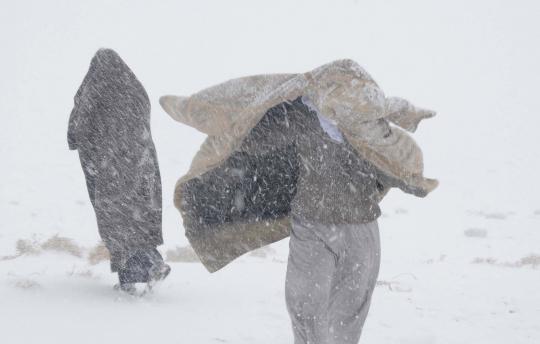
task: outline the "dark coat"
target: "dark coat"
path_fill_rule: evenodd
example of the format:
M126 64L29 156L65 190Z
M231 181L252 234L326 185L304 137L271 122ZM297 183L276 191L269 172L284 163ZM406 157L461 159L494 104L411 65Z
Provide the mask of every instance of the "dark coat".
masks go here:
M161 183L157 157L150 130L150 103L146 91L130 69L114 51L109 49L100 49L93 58L88 72L74 99L74 107L70 116L68 134L69 149L78 150L87 185L90 198L95 211L100 235L111 254L111 266L113 271L117 271L135 250L153 248L163 243L161 227L162 221L162 206Z

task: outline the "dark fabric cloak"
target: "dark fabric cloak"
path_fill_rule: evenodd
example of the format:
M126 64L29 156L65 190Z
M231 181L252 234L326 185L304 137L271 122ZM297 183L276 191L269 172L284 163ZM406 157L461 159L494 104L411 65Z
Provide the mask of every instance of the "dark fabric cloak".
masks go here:
M74 99L74 107L69 118L68 139L69 149L78 151L91 202L95 211L99 233L111 255L111 269L117 271L122 268L131 255L140 250L148 250L162 244L162 199L160 175L155 147L152 140L150 126L150 103L147 93L137 78L115 51L108 49L100 49L93 58L89 70Z

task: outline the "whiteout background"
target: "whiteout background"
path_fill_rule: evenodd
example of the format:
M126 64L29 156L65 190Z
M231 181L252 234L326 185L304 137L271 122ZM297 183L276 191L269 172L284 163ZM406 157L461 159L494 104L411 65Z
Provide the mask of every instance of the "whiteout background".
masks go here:
M387 94L400 96L437 111L439 116L422 124L415 136L424 151L427 176L439 178L441 186L426 199L417 199L394 189L383 203L380 223L383 253L380 277L361 343L502 343L540 343L540 258L540 189L537 176L540 171L539 143L540 7L536 1L180 1L0 1L0 6L0 164L0 257L14 254L17 239L43 240L55 234L72 238L85 248L95 245L99 239L77 154L67 149L66 130L74 95L97 48L112 47L124 58L148 91L152 104L152 129L163 178L165 246L161 250L186 245L180 215L172 204L173 183L185 172L204 137L193 129L172 121L159 106L158 97L165 94L187 95L227 79L251 74L305 71L339 58L355 59L372 75ZM115 280L105 262L92 267L86 260L55 252L0 261L0 343L293 343L283 293L288 241L273 245L274 251L265 257L246 256L216 274L208 274L199 263L172 263L173 272L154 294L137 300L120 296L111 287ZM469 230L486 235L477 237L464 235ZM475 264L478 257L492 263Z

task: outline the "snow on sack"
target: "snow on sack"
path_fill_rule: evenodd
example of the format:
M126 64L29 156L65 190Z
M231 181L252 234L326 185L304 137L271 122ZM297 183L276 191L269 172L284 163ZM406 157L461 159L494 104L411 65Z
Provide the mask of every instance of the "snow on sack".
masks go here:
M182 214L187 237L204 265L210 271L216 271L244 253L287 237L290 229L290 204L296 181L285 151L251 144L249 137L255 127L265 118L276 112L269 110L284 104L289 104L299 97L306 97L326 117L336 125L358 154L375 166L393 181L393 185L408 193L423 197L436 188L438 181L423 177L423 160L422 151L406 131L414 132L422 119L433 117L436 113L415 106L401 98L387 97L367 72L352 60L338 60L302 74L281 74L250 76L231 80L201 91L189 97L173 96L162 96L159 103L171 117L208 135L192 162L188 173L177 182L175 192L175 204ZM380 200L388 190L381 190ZM265 197L255 197L262 193Z

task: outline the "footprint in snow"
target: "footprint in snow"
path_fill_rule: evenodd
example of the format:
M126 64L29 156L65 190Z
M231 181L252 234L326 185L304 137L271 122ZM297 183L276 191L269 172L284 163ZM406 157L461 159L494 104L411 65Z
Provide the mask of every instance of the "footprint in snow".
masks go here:
M510 216L516 214L513 212L494 212L474 211L469 211L470 214L488 219L501 220L505 220Z
M478 238L483 238L487 237L487 232L485 229L477 228L469 228L464 231L464 235L467 237Z
M36 290L41 288L41 285L37 282L31 279L21 278L18 279L12 282L13 286L19 289L24 290Z

